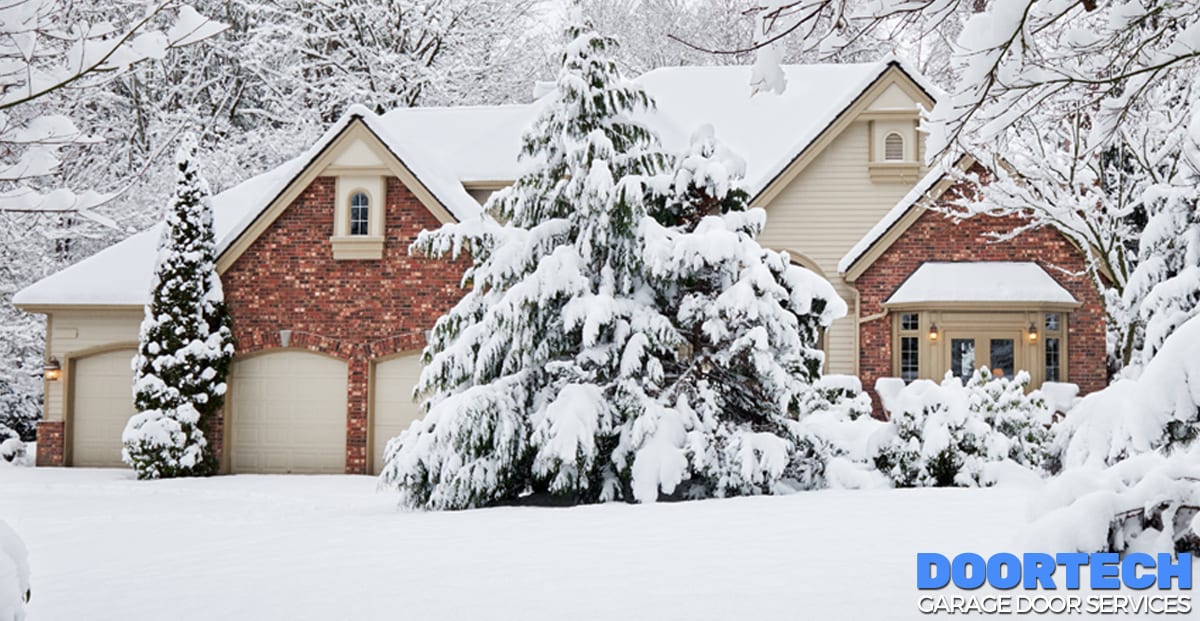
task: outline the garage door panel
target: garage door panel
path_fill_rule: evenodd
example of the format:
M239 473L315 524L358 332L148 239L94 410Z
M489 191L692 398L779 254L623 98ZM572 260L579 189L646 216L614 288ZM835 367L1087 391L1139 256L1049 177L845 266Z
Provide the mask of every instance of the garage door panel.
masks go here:
M297 473L339 473L344 471L346 431L347 366L343 361L307 352L287 351L266 354L234 362L231 384L231 467L234 472Z
M412 392L419 378L422 367L419 352L413 354L376 363L374 374L374 393L372 431L372 469L375 474L379 473L384 465L383 456L387 442L409 427L413 421L422 417L419 406L412 398Z
M75 360L72 380L73 404L71 421L72 465L90 467L126 467L121 460L121 435L130 417L135 413L132 394L133 373L130 364L136 352L130 349L93 355Z

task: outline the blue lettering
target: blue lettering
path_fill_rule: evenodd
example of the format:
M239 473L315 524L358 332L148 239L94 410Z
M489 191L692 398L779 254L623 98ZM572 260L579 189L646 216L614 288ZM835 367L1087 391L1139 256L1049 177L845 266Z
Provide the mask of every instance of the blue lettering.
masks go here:
M984 584L987 578L986 563L980 555L972 553L965 553L955 556L952 565L952 576L954 584L961 589L970 590L979 588ZM967 572L968 567L971 571L969 578Z
M1158 558L1158 589L1171 589L1171 578L1177 578L1177 587L1181 589L1192 589L1192 554L1179 552L1177 562L1172 563L1172 555L1168 553L1159 553Z
M1052 577L1056 567L1055 559L1052 555L1043 553L1025 553L1024 558L1024 588L1028 590L1036 589L1040 585L1044 589L1057 589Z
M1065 588L1074 590L1080 588L1080 567L1088 563L1088 554L1084 553L1058 553L1056 557L1057 564L1065 566L1066 571Z
M1120 558L1118 553L1096 553L1091 555L1090 574L1090 584L1092 589L1104 590L1119 589L1122 584L1119 578L1120 568L1119 564Z
M951 565L946 556L936 553L917 553L917 583L918 589L942 589L949 583Z
M1149 588L1155 584L1156 580L1154 575L1150 571L1140 575L1138 571L1139 567L1150 569L1155 568L1155 560L1151 555L1143 553L1129 553L1121 562L1121 577L1127 587L1140 590Z
M989 558L987 565L987 575L988 583L993 587L1000 590L1006 590L1014 588L1020 584L1022 572L1020 559L1011 553L998 553Z

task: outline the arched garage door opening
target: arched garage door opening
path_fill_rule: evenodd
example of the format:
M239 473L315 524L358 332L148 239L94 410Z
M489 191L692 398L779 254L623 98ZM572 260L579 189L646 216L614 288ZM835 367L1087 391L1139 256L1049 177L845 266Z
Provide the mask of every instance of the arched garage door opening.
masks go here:
M415 420L421 417L419 405L412 400L412 391L419 378L422 368L420 352L415 352L403 356L379 362L374 365L372 431L372 473L378 474L384 466L384 450L388 441L397 436Z
M132 360L136 353L135 349L121 349L80 358L73 362L70 376L72 399L70 418L70 465L84 467L127 467L121 460L122 432L129 419L134 413L132 390L133 377Z
M347 418L347 364L343 361L311 352L296 350L281 350L236 360L232 366L227 421L230 471L236 473L344 473Z

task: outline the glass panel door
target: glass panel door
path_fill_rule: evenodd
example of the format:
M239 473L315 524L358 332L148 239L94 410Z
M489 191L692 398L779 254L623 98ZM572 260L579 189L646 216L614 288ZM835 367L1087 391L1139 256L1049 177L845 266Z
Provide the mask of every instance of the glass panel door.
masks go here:
M954 376L958 377L965 383L975 371L975 338L952 338L950 342L950 351L951 371Z
M1015 339L1001 339L991 338L990 345L989 366L994 377L999 376L1011 378L1014 374L1015 351L1014 347Z

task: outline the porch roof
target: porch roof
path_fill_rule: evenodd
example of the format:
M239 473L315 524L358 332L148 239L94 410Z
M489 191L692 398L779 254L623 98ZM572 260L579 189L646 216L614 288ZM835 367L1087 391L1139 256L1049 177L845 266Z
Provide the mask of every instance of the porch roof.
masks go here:
M928 262L921 265L885 302L885 306L931 303L1001 303L1005 305L1026 304L1031 306L1048 305L1061 305L1078 306L1079 302L1038 264L1031 262L989 262Z

